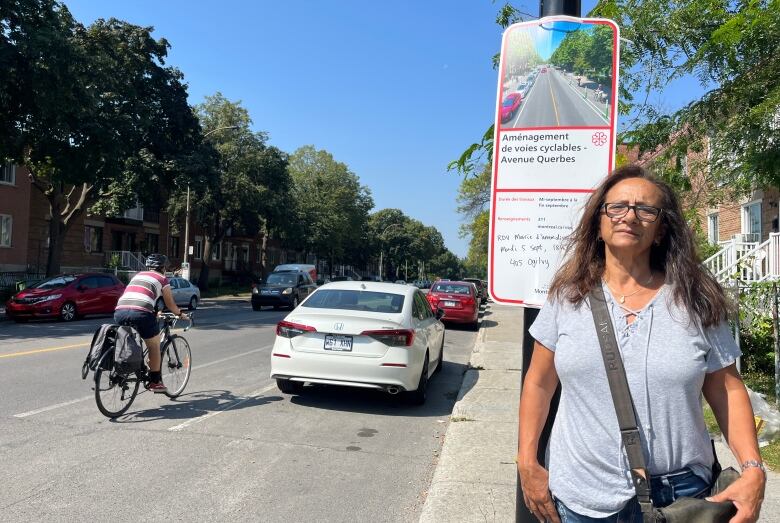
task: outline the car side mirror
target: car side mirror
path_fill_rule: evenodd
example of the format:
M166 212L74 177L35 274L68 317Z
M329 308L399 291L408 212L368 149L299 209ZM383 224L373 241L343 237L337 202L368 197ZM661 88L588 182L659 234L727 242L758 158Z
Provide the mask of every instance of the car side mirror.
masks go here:
M437 307L435 315L437 319L437 320L441 320L444 316L445 315L445 311L442 309Z

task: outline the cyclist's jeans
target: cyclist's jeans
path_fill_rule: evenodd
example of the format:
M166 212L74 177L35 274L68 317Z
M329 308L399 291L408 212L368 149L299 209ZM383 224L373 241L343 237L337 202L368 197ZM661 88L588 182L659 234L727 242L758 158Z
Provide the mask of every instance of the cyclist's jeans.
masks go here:
M710 485L687 468L662 476L655 476L651 477L652 498L654 507L665 507L680 497L692 497L701 498L708 494ZM555 499L556 507L562 523L642 523L642 517L640 507L636 497L634 497L618 512L605 518L593 518L577 514L567 507L559 500Z

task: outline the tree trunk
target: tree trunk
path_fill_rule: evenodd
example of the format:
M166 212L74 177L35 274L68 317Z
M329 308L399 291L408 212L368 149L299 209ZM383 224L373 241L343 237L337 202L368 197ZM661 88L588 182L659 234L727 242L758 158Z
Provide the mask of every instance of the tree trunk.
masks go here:
M208 291L209 271L210 271L209 262L211 258L212 244L213 246L212 237L209 235L204 235L204 246L202 256L202 265L197 284L201 291Z
M46 277L54 276L60 273L63 247L67 230L64 225L60 220L58 207L50 202L51 216L49 223L49 245L46 268Z
M267 272L267 249L268 233L266 225L264 224L261 232L262 236L261 243L261 254L260 258L261 268L261 272L260 276L265 279Z

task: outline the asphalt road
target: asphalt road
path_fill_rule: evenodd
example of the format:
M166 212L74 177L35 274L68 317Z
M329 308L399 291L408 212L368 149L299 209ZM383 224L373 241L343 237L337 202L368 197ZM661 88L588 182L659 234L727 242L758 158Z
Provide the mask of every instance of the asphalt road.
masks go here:
M583 98L581 94L569 84L567 79L558 71L552 68L547 68L547 73L539 73L517 112L505 128L567 127L598 126L605 126L609 124L603 113L603 108L598 106Z
M430 381L428 402L422 407L409 407L377 391L332 387L308 387L300 397L283 396L269 378L270 352L276 322L285 316L285 311L252 312L248 302L211 302L197 311L197 327L185 334L193 350L193 374L185 393L176 401L142 392L126 416L112 422L97 412L90 381L81 381L80 370L93 330L109 318L89 319L66 324L56 322L0 323L0 456L4 465L0 471L0 519L4 521L66 521L130 519L149 521L417 521L477 332L447 327L444 370Z

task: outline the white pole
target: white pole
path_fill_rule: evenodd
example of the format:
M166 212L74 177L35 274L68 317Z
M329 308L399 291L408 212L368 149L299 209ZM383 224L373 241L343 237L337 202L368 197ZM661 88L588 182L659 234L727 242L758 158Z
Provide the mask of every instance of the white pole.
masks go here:
M189 280L190 272L188 263L189 237L190 208L190 186L188 182L186 200L185 223L184 251L183 262L184 267L182 273L182 277Z

